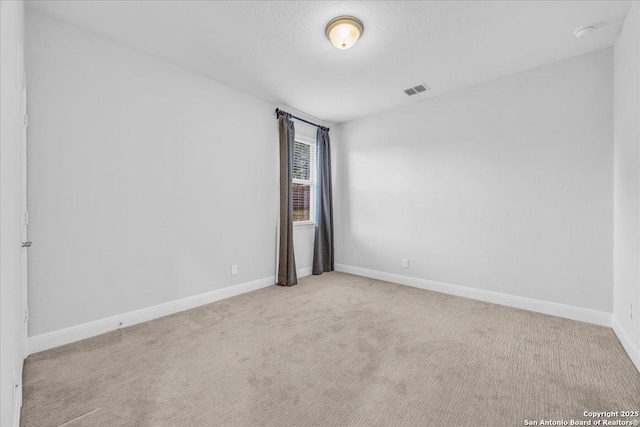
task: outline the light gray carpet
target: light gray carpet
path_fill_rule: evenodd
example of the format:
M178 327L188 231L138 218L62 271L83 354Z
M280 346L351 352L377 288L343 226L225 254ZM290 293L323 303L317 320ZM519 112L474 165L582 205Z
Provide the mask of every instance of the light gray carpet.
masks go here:
M23 426L259 426L522 426L525 420L580 418L585 410L640 410L640 376L611 329L340 273L303 278L298 286L287 288L275 286L30 356L25 365Z

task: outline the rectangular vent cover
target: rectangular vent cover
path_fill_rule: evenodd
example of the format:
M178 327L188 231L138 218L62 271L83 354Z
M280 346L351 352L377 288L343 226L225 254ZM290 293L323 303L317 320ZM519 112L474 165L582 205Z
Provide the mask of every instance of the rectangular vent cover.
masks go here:
M411 88L405 89L404 92L409 96L411 96L430 90L428 86L424 84L420 84Z

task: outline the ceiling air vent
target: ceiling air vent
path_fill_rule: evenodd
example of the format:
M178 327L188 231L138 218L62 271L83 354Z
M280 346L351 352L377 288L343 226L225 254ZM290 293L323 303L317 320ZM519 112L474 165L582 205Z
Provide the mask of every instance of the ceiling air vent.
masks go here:
M409 96L411 96L430 90L429 87L424 84L420 84L411 88L405 89L404 92Z

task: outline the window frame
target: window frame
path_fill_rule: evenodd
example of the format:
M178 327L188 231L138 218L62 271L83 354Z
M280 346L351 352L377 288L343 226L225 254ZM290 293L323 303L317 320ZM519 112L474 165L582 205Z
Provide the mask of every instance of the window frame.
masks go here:
M310 166L310 180L292 179L292 184L297 184L308 185L310 188L310 205L309 220L303 221L293 221L294 227L298 228L315 227L316 223L316 202L317 180L317 151L316 142L314 139L301 135L295 135L295 142L296 142L310 146L311 160L313 160Z

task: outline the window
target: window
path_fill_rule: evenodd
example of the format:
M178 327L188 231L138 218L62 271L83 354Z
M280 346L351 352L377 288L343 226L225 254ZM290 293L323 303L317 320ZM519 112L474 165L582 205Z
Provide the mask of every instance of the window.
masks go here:
M316 174L316 153L315 141L305 139L307 138L296 137L294 148L293 181L293 221L300 224L304 222L311 223L315 222L315 196Z

